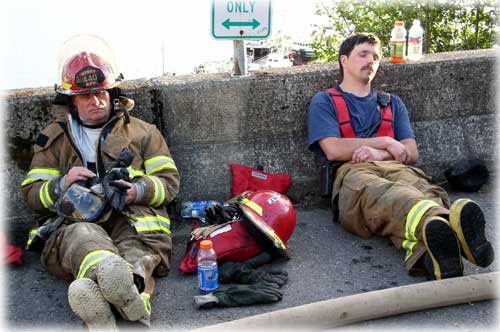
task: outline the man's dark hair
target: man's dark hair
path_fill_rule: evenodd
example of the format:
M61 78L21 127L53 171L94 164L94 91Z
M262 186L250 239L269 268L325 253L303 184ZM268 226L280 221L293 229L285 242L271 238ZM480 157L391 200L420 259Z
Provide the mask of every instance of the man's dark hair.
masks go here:
M344 76L343 71L343 67L341 63L341 55L345 55L349 57L353 49L359 44L368 43L372 45L378 46L382 53L382 48L380 39L374 34L370 33L357 33L352 35L343 41L339 49L339 54L338 58L341 77L343 79Z

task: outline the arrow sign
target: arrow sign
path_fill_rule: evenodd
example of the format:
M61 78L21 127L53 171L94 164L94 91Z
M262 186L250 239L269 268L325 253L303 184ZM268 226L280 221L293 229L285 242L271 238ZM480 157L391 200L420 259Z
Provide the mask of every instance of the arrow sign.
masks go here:
M217 39L265 39L271 37L271 0L212 0L211 23L212 36Z
M256 19L254 19L250 22L231 22L229 18L222 23L222 24L225 28L229 30L232 26L249 26L253 29L257 28L260 24Z

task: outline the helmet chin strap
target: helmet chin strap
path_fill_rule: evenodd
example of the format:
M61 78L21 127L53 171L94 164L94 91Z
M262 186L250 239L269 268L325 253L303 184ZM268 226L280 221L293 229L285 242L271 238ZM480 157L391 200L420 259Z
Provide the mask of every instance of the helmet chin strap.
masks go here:
M118 98L115 98L113 101L113 111L115 112L119 112L119 111L123 112L125 119L125 124L131 123L130 122L130 117L128 111L124 108L122 107Z

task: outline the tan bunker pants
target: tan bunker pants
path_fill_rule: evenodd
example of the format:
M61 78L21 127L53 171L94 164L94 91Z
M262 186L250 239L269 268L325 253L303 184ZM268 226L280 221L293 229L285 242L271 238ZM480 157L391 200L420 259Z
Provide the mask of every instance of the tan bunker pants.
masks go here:
M332 200L334 215L338 216L337 220L346 230L363 238L369 238L374 234L389 238L396 247L406 249L405 261L407 270L411 274L417 274L421 272L415 264L425 252L425 248L421 230L426 217L439 215L448 217L450 203L446 191L440 187L430 183L430 177L426 176L420 169L402 164L395 161L374 161L356 164L346 163L337 170L333 187Z
M96 272L98 263L108 255L118 254L133 266L134 280L140 293L145 294L148 299L153 292L155 283L153 273L158 276L163 276L167 274L170 267L170 262L172 245L171 238L166 234L138 234L134 228L128 222L126 216L116 215L106 222L98 224L85 222L80 222L61 226L49 239L45 245L41 257L42 263L50 273L61 279L70 280L86 277L96 281Z

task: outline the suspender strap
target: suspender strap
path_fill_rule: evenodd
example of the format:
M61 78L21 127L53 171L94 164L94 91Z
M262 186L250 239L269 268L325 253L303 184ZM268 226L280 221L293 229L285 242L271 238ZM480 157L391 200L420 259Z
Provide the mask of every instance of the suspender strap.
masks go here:
M390 104L389 104L383 108L379 106L381 115L382 121L376 136L378 137L383 136L388 136L394 138L394 134L392 124L392 112Z
M349 138L355 138L356 136L353 129L351 125L350 118L347 106L343 97L341 93L336 89L332 87L327 90L331 95L337 111L337 115L341 131L342 137Z
M347 138L355 138L356 136L351 124L348 109L342 93L335 88L332 87L326 90L331 94L333 102L334 102L341 131L342 137ZM384 136L388 136L394 138L394 133L392 123L392 112L390 103L383 107L379 107L382 121L376 135L377 137Z

